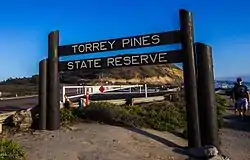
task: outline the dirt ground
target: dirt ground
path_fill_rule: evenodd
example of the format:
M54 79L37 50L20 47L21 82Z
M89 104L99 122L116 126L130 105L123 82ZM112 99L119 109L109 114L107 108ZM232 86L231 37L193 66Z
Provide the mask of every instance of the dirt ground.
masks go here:
M164 133L152 130L124 129L126 128L97 124L80 123L68 129L61 129L57 131L34 132L31 136L30 133L16 135L12 138L21 144L27 152L28 160L129 160L183 160L187 157L178 153L177 147L182 147L186 146L186 141L172 134L165 132Z
M37 131L32 134L28 133L18 134L12 137L12 138L21 144L27 152L28 160L129 160L184 160L188 157L184 155L177 148L185 147L187 143L185 140L167 132L160 132L153 130L128 129L120 127L98 124L80 123L69 128L63 128L57 131L47 131L41 132ZM225 119L224 126L220 131L221 147L222 152L233 160L250 160L250 116L243 120L239 119L229 108L224 118Z
M11 138L18 142L23 146L27 153L28 160L128 160L183 160L187 159L187 156L183 155L179 148L185 147L187 144L186 140L182 139L171 133L145 129L141 130L137 129L129 129L120 127L98 124L81 123L70 127L61 129L57 131L37 131L32 134L28 133L17 134ZM243 122L237 119L238 117L228 114L226 117L226 121L225 128L220 130L221 143L221 148L224 154L228 156L233 160L250 160L250 130L247 122Z
M223 127L220 131L221 142L222 140L221 148L224 153L225 154L229 156L233 160L250 160L250 119L249 115L245 120L241 120L239 116L235 115L232 111L228 111L226 116L225 114L224 129Z

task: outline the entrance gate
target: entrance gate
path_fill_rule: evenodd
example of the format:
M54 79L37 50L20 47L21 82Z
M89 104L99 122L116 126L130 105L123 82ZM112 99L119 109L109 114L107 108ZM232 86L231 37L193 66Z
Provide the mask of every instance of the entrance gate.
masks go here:
M54 31L49 34L48 47L48 59L40 61L40 88L39 92L40 114L40 129L56 130L60 128L59 101L59 80L58 75L59 71L71 71L92 69L101 69L132 66L150 65L172 63L183 63L185 97L186 103L187 121L188 143L188 147L197 147L208 144L218 146L216 114L214 102L213 75L211 52L211 47L200 43L194 44L193 22L192 13L186 10L182 9L179 11L180 29L168 32L157 33L113 39L84 43L59 46L59 31ZM164 45L177 44L177 43L181 44L182 49L159 52L139 54L124 54L110 57L106 57L78 60L67 61L59 62L59 56L65 56L109 51L156 46ZM202 118L199 125L199 110ZM199 98L197 95L197 80L198 84ZM204 91L201 92L201 88L206 87ZM198 102L201 109L198 110ZM200 135L200 127L202 133Z

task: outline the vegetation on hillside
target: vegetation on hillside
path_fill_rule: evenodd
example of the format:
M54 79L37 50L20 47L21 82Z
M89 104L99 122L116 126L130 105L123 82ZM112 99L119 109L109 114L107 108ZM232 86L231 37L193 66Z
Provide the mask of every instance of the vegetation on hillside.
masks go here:
M31 77L15 78L10 78L6 80L0 82L0 85L26 85L33 86L37 85L39 80L39 76L38 75L34 75Z
M123 83L132 84L144 83L153 84L161 84L172 83L176 84L177 83L181 83L181 82L183 78L182 70L176 66L172 64L164 64L166 65L162 65L140 66L128 67L116 68L99 70L95 70L68 72L64 72L61 76L61 82L66 83L70 83L72 82L77 83L82 82L86 84L96 83L100 82L101 79L106 82L108 82L112 84L125 84Z
M31 77L17 78L10 78L4 81L0 82L0 92L2 92L2 96L6 97L10 97L18 95L18 96L27 95L37 94L38 92L38 83L39 79L38 75L35 75Z

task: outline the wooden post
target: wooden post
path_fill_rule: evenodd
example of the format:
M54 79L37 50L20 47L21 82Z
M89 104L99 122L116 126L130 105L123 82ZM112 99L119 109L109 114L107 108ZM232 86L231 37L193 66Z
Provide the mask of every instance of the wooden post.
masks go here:
M46 123L47 101L47 69L47 60L45 59L41 61L40 60L39 67L39 129L42 130L46 130Z
M54 31L49 34L48 39L48 71L47 100L48 111L47 114L47 129L50 130L56 130L60 128L60 98L59 100L60 94L59 86L58 61L58 51L59 37L59 33L58 31Z
M183 9L182 8L179 12L180 22L181 42L183 55L184 57L183 62L184 82L185 98L186 102L187 122L188 144L189 147L200 147L200 138L199 125L198 108L197 91L195 61L194 43L193 22L192 13Z
M198 81L198 94L199 114L199 118L201 137L201 143L203 146L208 145L212 145L218 148L219 149L218 131L217 110L215 101L214 82L213 64L212 59L212 49L210 46L200 43L196 43L195 46L196 46L197 58Z

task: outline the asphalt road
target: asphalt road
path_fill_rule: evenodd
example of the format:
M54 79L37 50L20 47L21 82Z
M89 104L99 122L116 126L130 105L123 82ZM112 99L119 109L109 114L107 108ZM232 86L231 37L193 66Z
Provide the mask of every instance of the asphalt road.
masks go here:
M1 100L0 103L0 113L3 112L12 111L16 111L22 109L27 109L31 107L33 107L38 104L38 97L30 97L28 98L15 99L7 100Z
M16 111L22 109L27 109L35 106L38 105L38 97L27 97L29 98L14 99L4 100L0 100L0 113L11 111ZM146 95L143 93L133 93L132 91L132 94L131 93L123 93L121 92L120 94L116 93L111 95L111 93L105 94L101 94L93 95L91 96L91 100L103 100L118 99L122 99L126 98L128 94L130 94L131 94L131 96L135 98L136 97L143 97ZM166 92L154 92L156 93L149 92L148 95L148 97L153 96L162 96L166 94ZM71 100L76 101L77 101L78 98L74 99Z

